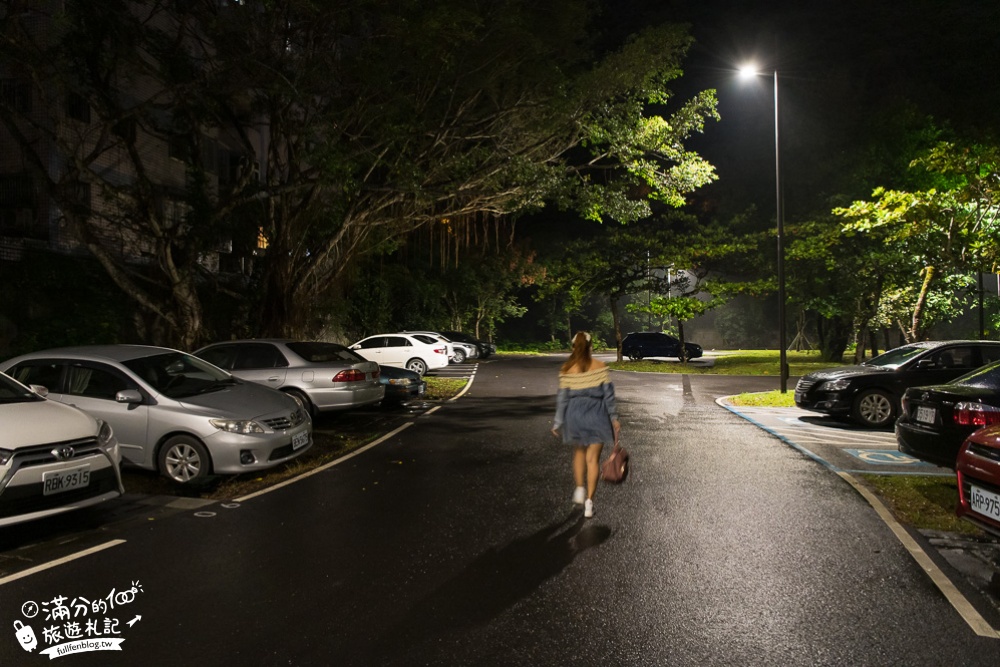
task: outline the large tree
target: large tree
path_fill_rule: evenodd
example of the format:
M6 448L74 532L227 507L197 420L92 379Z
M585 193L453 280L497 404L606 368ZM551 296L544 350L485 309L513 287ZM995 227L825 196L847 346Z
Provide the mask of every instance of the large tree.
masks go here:
M608 52L596 52L590 3L568 0L540 4L515 0L487 3L369 0L353 3L280 0L224 4L211 0L159 3L142 0L110 0L97 6L69 0L48 21L45 39L38 39L36 15L23 0L3 0L0 53L29 77L48 110L63 108L53 102L70 91L94 112L81 138L64 141L56 112L39 121L4 102L0 116L26 152L35 151L34 168L80 236L122 288L164 329L164 341L190 347L206 335L198 286L213 277L201 267L204 253L227 241L246 254L252 280L245 294L253 300L251 334L305 334L311 325L310 311L341 279L354 258L429 223L486 213L503 215L555 203L593 219L634 220L649 214L649 199L674 204L714 176L711 167L683 144L717 114L711 90L675 104L668 91L691 39L677 26L652 27ZM185 177L165 188L141 143L151 139L171 144L171 157L184 165ZM122 264L109 248L108 231L140 244L151 260L143 271ZM73 205L80 184L92 184L118 214ZM23 129L45 133L66 167L57 173L45 170L45 154ZM211 142L225 142L227 179L211 177ZM112 178L101 159L124 153L129 167Z
M923 339L933 318L928 316L936 292L946 297L955 292L954 276L983 270L996 256L996 240L1000 227L1000 187L1000 150L992 146L960 146L950 143L941 143L925 155L913 161L913 167L924 170L934 182L932 187L910 190L875 189L872 200L857 201L834 212L844 217L847 231L879 235L892 247L899 262L911 267L909 290L902 290L900 294L911 294L908 322L903 327L905 337L910 342ZM950 303L949 297L937 300L942 306Z

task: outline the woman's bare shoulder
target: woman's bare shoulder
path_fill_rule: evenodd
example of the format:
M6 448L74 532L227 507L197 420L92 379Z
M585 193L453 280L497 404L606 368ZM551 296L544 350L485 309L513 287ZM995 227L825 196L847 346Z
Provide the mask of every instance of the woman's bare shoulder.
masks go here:
M596 370L601 369L606 367L606 365L603 361L596 359L592 359L590 370Z

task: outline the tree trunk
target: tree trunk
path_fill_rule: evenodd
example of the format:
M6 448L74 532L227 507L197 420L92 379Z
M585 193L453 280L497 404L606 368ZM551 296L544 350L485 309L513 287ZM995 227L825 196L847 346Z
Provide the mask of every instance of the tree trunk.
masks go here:
M685 342L683 320L677 317L678 335L680 345L679 356L681 363L686 364L688 360L687 352Z
M841 363L852 332L852 320L841 317L825 318L823 330L824 335L821 341L821 360L830 362Z
M620 326L620 315L618 305L618 300L617 295L612 294L610 297L610 302L613 319L614 329L616 341L617 362L622 362L622 338Z
M930 289L930 285L936 273L935 267L927 265L924 269L924 278L914 309L910 329L908 333L908 342L912 343L922 340L925 333L923 325L923 313Z

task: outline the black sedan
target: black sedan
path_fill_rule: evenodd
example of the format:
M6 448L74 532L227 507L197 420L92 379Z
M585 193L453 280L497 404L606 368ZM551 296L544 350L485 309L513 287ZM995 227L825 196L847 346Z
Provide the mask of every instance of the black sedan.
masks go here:
M439 333L452 341L456 341L471 344L476 346L478 350L478 358L484 359L497 351L496 345L492 343L476 338L467 333L456 331L442 331Z
M676 357L680 358L681 352L680 340L663 332L636 332L627 334L622 341L622 354L634 361L649 357ZM691 359L700 358L703 354L703 349L699 344L685 342L686 358Z
M383 405L397 405L406 401L423 396L426 392L427 383L418 373L402 368L380 365L379 379L385 389L385 395L383 401Z
M909 388L902 398L902 412L896 424L895 431L899 451L940 466L955 468L958 453L965 439L978 429L1000 423L1000 362L996 362L942 385Z
M846 366L809 373L801 378L796 385L794 398L797 406L804 409L831 415L849 417L863 426L871 428L885 428L892 424L899 413L900 398L909 387L946 383L987 363L1000 360L1000 342L982 341L931 341L906 345L883 353L857 366Z

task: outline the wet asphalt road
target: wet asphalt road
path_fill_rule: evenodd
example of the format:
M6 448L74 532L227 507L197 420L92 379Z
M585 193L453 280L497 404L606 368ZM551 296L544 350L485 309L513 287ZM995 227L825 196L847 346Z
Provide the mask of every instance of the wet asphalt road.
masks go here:
M64 605L79 621L114 622L122 651L66 655L66 665L997 665L998 640L976 637L863 499L830 471L714 403L717 395L774 388L774 379L615 373L624 437L634 466L625 486L599 488L596 518L586 521L569 500L573 490L568 451L549 434L559 358L492 359L480 364L472 390L458 401L417 419L397 436L331 469L234 507L221 504L155 521L123 523L101 537L122 540L97 553L0 585L0 619L10 630L0 634L0 665L45 664L44 618ZM17 620L31 624L41 645L31 656L19 647L12 623ZM39 602L40 614L26 619L22 604Z

